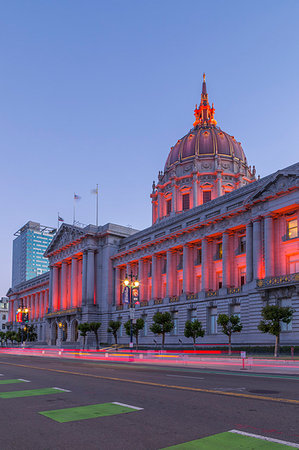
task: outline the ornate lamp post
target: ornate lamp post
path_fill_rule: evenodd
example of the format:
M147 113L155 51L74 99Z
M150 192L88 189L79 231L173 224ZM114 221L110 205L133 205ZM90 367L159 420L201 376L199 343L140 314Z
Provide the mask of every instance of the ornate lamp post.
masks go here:
M140 284L136 276L133 275L132 270L128 277L127 273L123 284L124 284L123 297L124 301L130 305L130 348L133 348L133 325L134 311L135 303L139 302L139 286Z

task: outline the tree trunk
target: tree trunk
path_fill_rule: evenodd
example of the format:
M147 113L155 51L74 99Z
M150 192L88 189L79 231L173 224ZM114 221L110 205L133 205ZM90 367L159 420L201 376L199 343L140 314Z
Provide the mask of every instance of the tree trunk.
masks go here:
M83 339L83 351L85 348L85 340L86 336L84 334Z
M117 333L118 332L114 333L115 345L117 345Z
M137 331L136 338L136 349L138 352L138 333Z
M193 342L194 352L196 349L196 339L194 336L193 338L194 344Z
M275 346L274 357L278 357L279 356L280 346L280 335L277 335L275 339Z
M162 350L164 350L165 335L165 333L162 333Z
M228 336L229 340L229 350L228 354L231 355L231 334Z

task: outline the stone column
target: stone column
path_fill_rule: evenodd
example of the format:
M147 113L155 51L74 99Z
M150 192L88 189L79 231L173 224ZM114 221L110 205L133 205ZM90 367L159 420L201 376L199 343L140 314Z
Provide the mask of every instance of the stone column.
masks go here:
M173 270L173 253L171 250L167 250L166 256L167 258L166 277L166 297L171 297L173 294L173 279L174 275Z
M58 282L59 268L58 266L54 266L53 269L53 278L52 297L52 307L54 311L57 311L59 306L59 301Z
M209 246L207 238L203 238L205 239L202 239L202 291L207 291L209 288L209 253L208 255Z
M78 279L77 281L78 275L78 261L76 257L74 256L71 261L71 291L70 308L77 307L78 305L77 297L77 293Z
M141 301L145 300L145 285L144 266L144 260L142 259L141 258L138 262L138 277L140 284L139 290L140 298Z
M264 237L265 249L265 275L266 277L270 277L274 276L274 246L273 219L270 215L265 217L264 226L264 233L265 239Z
M53 266L50 266L50 270L49 283L49 306L47 307L51 308L52 306L52 297L53 281Z
M192 248L189 246L184 244L183 249L183 293L184 293L188 294L192 292L191 283L192 285L193 275L193 269L194 271L193 264L191 268Z
M252 282L253 278L253 229L252 222L249 222L246 226L246 283Z
M87 253L87 277L86 296L87 304L90 305L94 305L95 280L95 254L94 250L89 249Z
M114 302L115 305L119 305L120 303L120 269L121 268L117 267L115 269L114 291L115 295Z
M82 267L82 305L86 305L87 289L87 252L85 251L83 252Z
M199 206L198 205L198 186L197 177L197 173L193 174L193 207Z
M231 269L231 265L233 265L233 259L230 259L229 250L229 234L225 231L222 236L222 271L223 285L224 289L229 287L231 283L230 276Z
M49 307L49 290L46 289L44 293L44 315L46 315Z
M60 309L67 309L67 261L62 261L61 272L61 288L60 293L61 291L60 298Z
M157 257L154 253L152 256L152 298L155 299L157 298Z
M159 192L159 190L157 194L158 198L157 197L158 201L158 220L160 220L162 216L161 213L161 196Z
M260 218L254 220L253 225L253 279L257 279L261 277L262 256L261 235L261 222Z

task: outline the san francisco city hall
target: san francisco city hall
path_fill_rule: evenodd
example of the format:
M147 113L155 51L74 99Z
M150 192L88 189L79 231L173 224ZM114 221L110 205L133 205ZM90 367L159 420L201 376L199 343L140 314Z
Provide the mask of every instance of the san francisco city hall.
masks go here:
M293 307L295 311L292 322L282 328L281 345L299 345L299 304L298 163L257 180L254 169L249 164L239 141L219 128L214 117L214 106L209 104L206 83L204 77L200 105L194 109L195 121L191 130L171 147L163 171L159 172L157 183L153 183L151 196L152 208L152 225L141 231L110 223L98 227L90 225L84 228L63 223L44 254L49 260L50 271L18 285L8 291L10 308L9 319L13 328L17 330L16 312L19 307L29 307L30 323L35 325L40 345L78 346L81 339L77 324L88 321L102 322L99 332L100 342L112 343L112 336L106 331L109 320L119 320L122 324L119 333L119 343L128 344L129 339L123 325L129 318L129 305L123 302L123 283L126 276L132 274L140 283L140 302L135 305L135 318L143 317L145 325L139 340L141 344L153 345L154 339L160 341L150 330L153 315L158 311L171 313L175 327L166 338L167 345L176 345L180 342L191 344L191 340L184 337L185 320L196 318L201 321L206 333L200 344L223 344L228 340L217 328L218 313L239 314L243 327L243 332L233 335L233 343L253 344L274 344L274 337L257 330L262 308L267 303ZM89 345L93 344L94 337L89 335Z

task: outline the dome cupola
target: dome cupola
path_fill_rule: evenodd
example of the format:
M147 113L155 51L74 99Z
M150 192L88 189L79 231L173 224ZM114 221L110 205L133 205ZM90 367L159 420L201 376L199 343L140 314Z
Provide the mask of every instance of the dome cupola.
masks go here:
M164 172L158 172L158 184L153 183L153 188L151 196L153 207L153 223L163 218L186 210L195 207L247 184L255 180L255 167L248 166L246 158L240 142L230 135L219 128L214 117L215 110L213 102L211 107L209 103L206 82L204 73L203 78L200 106L195 106L194 114L195 118L192 129L171 148L164 167Z

